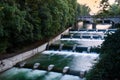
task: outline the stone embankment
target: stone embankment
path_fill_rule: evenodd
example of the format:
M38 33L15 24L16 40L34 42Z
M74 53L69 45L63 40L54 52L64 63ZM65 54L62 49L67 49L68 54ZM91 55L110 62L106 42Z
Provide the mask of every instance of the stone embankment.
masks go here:
M44 51L46 49L46 45L49 43L51 43L55 42L55 41L60 39L62 34L64 34L68 33L68 32L70 28L69 28L62 33L53 39L48 42L47 42L44 44L36 48L26 52L24 52L20 54L10 58L6 59L0 61L0 72L2 72L8 69L13 67L16 63L20 62L33 56L36 54L38 54L40 52Z

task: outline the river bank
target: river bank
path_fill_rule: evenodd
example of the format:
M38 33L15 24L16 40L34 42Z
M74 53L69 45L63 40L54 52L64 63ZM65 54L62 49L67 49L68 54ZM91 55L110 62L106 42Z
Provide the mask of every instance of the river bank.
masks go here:
M0 72L4 71L12 67L17 63L29 58L40 52L44 51L46 49L46 45L49 43L51 43L61 38L61 35L64 34L68 33L68 32L70 28L67 29L63 32L54 38L47 42L37 47L27 51L19 53L18 55L5 59L1 60L0 63L1 63L0 66ZM37 43L36 45L38 45Z

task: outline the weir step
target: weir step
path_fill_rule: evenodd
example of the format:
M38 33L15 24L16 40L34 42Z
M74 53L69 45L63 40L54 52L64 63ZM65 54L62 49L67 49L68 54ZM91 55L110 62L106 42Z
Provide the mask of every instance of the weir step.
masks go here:
M41 66L39 66L37 62L37 67L34 68L34 67L36 63L34 64L26 64L22 67L20 67L20 64L19 63L14 66L15 67L19 68L25 68L35 70L35 69L38 70L44 70L50 72L51 71L52 72L56 72L64 74L63 75L67 74L70 75L79 76L80 78L84 78L87 72L88 71L78 71L70 69L68 66L66 66L62 69L54 67L56 66L52 64L46 67L46 66L39 65ZM40 64L40 63L39 62L39 64Z
M56 44L53 44L49 45L49 49L48 46L46 50L50 50L59 51L67 51L76 52L80 52L80 53L82 52L93 53L91 52L98 53L100 52L100 48L98 47L81 47L78 45L77 44L73 45L63 45L61 49L62 50L59 50L60 46L61 45ZM89 48L89 52L88 50Z
M74 29L69 29L69 32L75 32L73 31L84 32L82 31L87 32L96 32L94 31L99 32L114 32L118 30L116 29L78 29L80 30Z

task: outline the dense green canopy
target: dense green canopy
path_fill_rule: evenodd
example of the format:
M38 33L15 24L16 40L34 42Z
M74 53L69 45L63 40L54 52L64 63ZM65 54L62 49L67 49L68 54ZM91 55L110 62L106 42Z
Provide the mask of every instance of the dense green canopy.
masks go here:
M92 70L88 73L87 78L87 80L120 80L120 37L119 33L120 35L120 30L117 31L117 32L111 35L108 35L108 36L105 40L102 45L101 50L100 58L97 64L96 63Z
M38 40L47 39L54 35L55 35L67 28L69 26L73 24L74 24L76 13L77 5L77 1L75 0L0 0L0 53L3 53L7 51L11 50L11 48L19 47L30 43Z

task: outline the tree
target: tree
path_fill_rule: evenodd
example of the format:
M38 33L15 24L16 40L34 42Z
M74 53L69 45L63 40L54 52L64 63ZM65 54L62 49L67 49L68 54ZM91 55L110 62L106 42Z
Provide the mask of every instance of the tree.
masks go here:
M78 4L77 7L77 15L80 16L85 16L90 15L90 11L91 11L89 7L85 5L82 5Z
M70 25L72 25L75 21L76 11L77 5L77 1L75 0L0 0L0 39L1 37L0 44L0 53L11 52L12 50L12 53L15 48L20 48L26 45L28 45L39 40L48 39L64 30Z
M119 69L120 65L120 42L119 44L120 40L120 36L119 33L120 35L120 30L117 31L117 32L111 35L108 35L108 36L105 40L102 45L101 50L100 58L97 64L96 63L94 67L93 65L93 67L90 71L87 76L87 80L120 80L120 75L119 77L120 73L120 67Z

